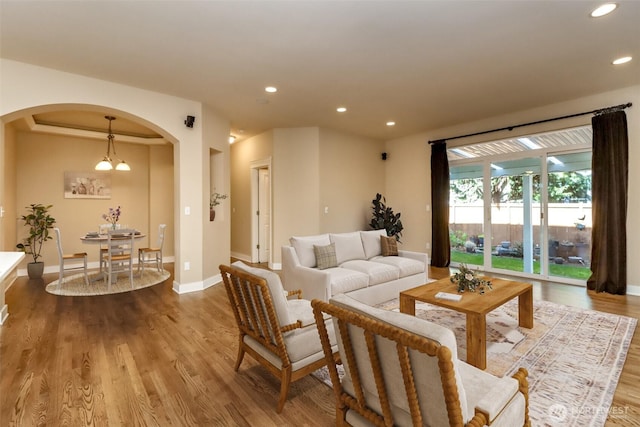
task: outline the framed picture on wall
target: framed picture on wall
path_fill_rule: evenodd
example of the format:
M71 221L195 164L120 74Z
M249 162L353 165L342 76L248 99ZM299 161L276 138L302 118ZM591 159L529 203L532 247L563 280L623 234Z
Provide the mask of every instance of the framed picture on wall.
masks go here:
M109 173L93 172L64 172L64 198L71 198L106 199L111 199L111 177Z

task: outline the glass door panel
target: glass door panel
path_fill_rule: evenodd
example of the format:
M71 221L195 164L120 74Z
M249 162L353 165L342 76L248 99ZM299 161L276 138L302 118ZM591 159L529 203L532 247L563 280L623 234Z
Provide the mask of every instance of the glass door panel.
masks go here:
M548 158L548 233L549 275L562 277L570 279L587 280L590 275L591 235L592 223L591 186L591 164L592 152L557 154Z
M483 265L484 241L483 174L483 163L455 166L450 168L450 222L451 262L456 263L464 263L470 265Z
M490 246L492 251L491 262L491 268L535 274L540 274L541 237L540 217L540 190L541 160L538 156L521 159L491 163L491 231L492 241Z

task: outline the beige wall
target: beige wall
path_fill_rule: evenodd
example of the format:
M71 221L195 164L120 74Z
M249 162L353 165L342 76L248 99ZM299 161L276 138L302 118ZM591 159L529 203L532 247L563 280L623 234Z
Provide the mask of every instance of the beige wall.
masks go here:
M202 215L197 217L203 222L203 245L202 262L207 286L221 280L219 269L219 264L228 264L230 256L230 199L224 200L216 209L217 214L214 222L209 221L209 203L210 195L214 190L211 186L213 181L216 187L215 191L228 195L230 187L230 175L229 166L230 149L228 141L229 131L228 122L219 118L213 111L206 107L203 110L203 141L202 168L205 172L202 177L202 188L206 189L203 193L203 210ZM212 152L216 156L215 169L212 165L211 157ZM214 181L211 177L216 176Z
M2 235L0 251L12 251L16 250L16 223L15 219L18 216L16 202L16 164L15 160L16 146L16 132L12 126L0 126L0 132L4 132L4 141L3 148L0 144L0 158L2 158L2 168L0 191L4 215L0 220L0 234Z
M159 224L166 224L163 248L163 258L172 257L176 254L174 248L175 243L174 236L175 227L174 218L174 172L173 149L172 144L158 146L156 145L147 147L149 155L149 164L148 168L149 180L149 194L148 198L149 214L147 235L149 236L148 241L152 247L157 243Z
M64 171L81 172L92 172L96 162L104 155L106 141L50 135L19 131L16 138L15 164L18 172L15 186L18 217L26 212L24 208L34 202L53 206L50 211L62 233L65 252L89 252L89 261L97 266L98 252L82 244L79 238L89 231L97 231L99 224L106 222L100 217L111 208L120 206L122 212L120 223L138 229L148 236L139 242L140 246L149 244L149 237L155 241L157 237L157 227L160 222L166 222L170 231L173 227L173 201L171 189L173 185L172 145L151 147L135 144L116 143L119 156L127 161L132 168L131 172L104 172L111 177L111 199L64 199ZM55 244L51 241L46 243L42 253L48 271L55 271L58 261ZM14 236L14 246L27 232L21 220L16 218L17 236ZM172 236L167 236L163 255L169 257L174 255ZM22 268L32 259L28 256L22 264ZM163 190L164 185L168 185L169 192Z
M366 229L369 221L371 201L377 192L384 192L385 168L380 156L384 146L383 142L342 133L330 130L311 127L306 128L276 129L232 145L231 156L232 221L231 248L232 255L247 260L251 259L251 222L253 218L251 206L251 168L254 163L272 159L272 199L273 223L271 257L272 264L277 267L281 260L280 246L288 244L288 239L293 235L309 235L327 232L339 232ZM325 215L325 205L329 210Z
M231 171L230 184L231 199L229 205L231 209L230 215L231 221L231 254L236 257L250 261L252 252L251 243L251 222L253 218L251 203L251 168L253 163L266 161L273 156L273 143L274 131L269 131L253 137L232 144L230 152Z
M380 158L385 146L384 142L367 138L349 135L327 129L320 128L320 219L319 232L345 232L359 230L366 230L371 219L371 202L377 193L385 194L385 162ZM325 214L325 207L329 209Z
M625 110L627 115L629 140L629 172L627 256L629 260L640 259L640 246L635 244L640 238L640 233L635 225L636 219L640 217L640 157L640 86L633 86L625 89L598 94L566 102L491 118L485 120L448 127L410 136L405 138L387 141L386 146L390 156L386 163L387 168L386 177L387 198L394 210L402 212L402 217L406 232L403 239L405 249L424 251L426 243L431 243L431 212L426 212L426 205L431 203L430 182L430 147L427 142L433 140L546 119L632 102L634 106ZM527 135L583 125L591 124L591 114L567 120L563 120L480 136L452 141L448 144L448 148L473 143ZM640 292L640 263L629 262L628 267L628 284L635 287L634 292Z
M314 127L306 128L278 129L274 130L273 168L272 178L273 188L273 230L272 261L278 265L281 261L281 246L288 244L289 237L293 235L302 235L315 234L320 231L320 208L319 201L320 179L320 171L319 154L320 150L319 129Z

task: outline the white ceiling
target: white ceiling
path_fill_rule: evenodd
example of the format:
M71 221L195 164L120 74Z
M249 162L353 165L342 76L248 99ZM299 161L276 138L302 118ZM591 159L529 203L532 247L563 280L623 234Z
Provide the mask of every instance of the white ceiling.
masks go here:
M0 1L0 53L2 57L143 88L203 102L231 121L232 133L245 137L276 127L322 126L378 139L392 139L450 125L536 107L606 91L640 84L640 1L617 1L620 7L610 15L596 20L588 15L600 2L576 0L568 1L194 1ZM632 62L615 68L610 61L625 54L636 57ZM266 94L264 86L278 86L278 94ZM334 108L344 105L349 111L339 115ZM391 119L398 124L391 129L384 124Z

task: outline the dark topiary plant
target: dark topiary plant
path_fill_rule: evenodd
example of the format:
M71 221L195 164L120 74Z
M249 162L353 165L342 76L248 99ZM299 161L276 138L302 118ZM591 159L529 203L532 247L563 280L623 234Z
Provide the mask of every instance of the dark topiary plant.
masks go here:
M403 226L400 219L401 213L394 214L392 208L386 206L386 199L381 194L377 193L375 198L372 202L372 209L373 217L369 225L373 230L385 229L388 236L394 236L399 243L402 234Z

